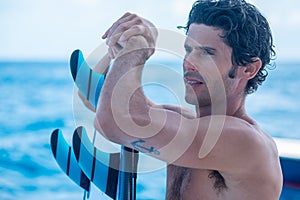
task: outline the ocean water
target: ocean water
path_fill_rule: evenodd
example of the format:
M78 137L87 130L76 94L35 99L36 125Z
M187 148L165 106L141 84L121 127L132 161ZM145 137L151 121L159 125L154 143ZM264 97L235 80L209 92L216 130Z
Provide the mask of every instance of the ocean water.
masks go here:
M69 141L75 126L72 109L73 90L74 86L69 70L68 63L60 62L35 63L25 62L1 62L0 67L0 166L0 200L26 199L37 200L57 200L68 199L77 200L82 199L83 191L64 175L56 163L51 152L49 142L50 133L56 128L61 128ZM299 123L300 119L300 95L299 91L300 81L300 62L278 63L276 69L270 71L268 79L259 89L256 93L249 96L247 102L247 109L251 116L259 122L262 128L275 137L300 139ZM163 195L163 187L159 186L164 181L163 172L157 180L150 174L139 182L138 191L141 199L154 194L158 194L157 200ZM148 94L157 101L164 101L165 95L153 95L150 87ZM165 61L165 65L180 68L180 64Z

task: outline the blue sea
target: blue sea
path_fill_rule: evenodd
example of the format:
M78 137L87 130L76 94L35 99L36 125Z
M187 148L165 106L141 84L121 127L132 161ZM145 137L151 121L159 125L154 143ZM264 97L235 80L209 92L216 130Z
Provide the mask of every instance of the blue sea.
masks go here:
M83 191L63 174L56 163L50 149L49 141L50 133L57 128L61 128L69 141L75 126L72 108L72 103L74 86L67 62L0 62L0 69L0 169L0 200L28 199L35 200L61 200L65 199L80 200L83 196ZM262 128L275 137L300 139L299 123L300 119L300 95L299 91L300 83L300 62L283 62L276 64L276 68L269 71L269 76L256 93L249 96L247 102L247 109L251 116L259 122ZM140 196L150 196L155 193L162 198L163 188L155 179L148 175L148 181L139 181L138 192ZM180 64L166 61L164 65L180 68ZM151 95L157 101L164 101L162 95ZM154 192L147 189L151 187L158 189ZM159 182L163 183L164 177L160 177Z

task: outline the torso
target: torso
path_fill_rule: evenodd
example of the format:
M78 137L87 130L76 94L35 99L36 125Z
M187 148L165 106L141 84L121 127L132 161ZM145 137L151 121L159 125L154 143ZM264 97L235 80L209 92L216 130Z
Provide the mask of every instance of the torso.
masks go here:
M268 151L271 149L275 154L270 155L270 159L264 163L252 163L249 160L249 165L254 165L252 171L245 171L240 173L230 172L221 172L209 169L194 169L171 165L168 166L167 173L168 171L167 180L167 200L242 200L278 200L281 191L282 183L281 169L279 163L276 148L271 138L266 133L261 133L266 135L266 143Z
M172 166L168 166L168 181L167 200L242 200L278 200L278 190L276 187L277 183L271 182L260 182L252 180L245 180L240 182L233 179L226 179L224 175L216 171L206 170L182 169L182 167ZM171 172L170 173L170 168L178 168L176 171L182 170L182 174L178 175ZM175 180L179 176L183 177L181 182L173 182L174 178ZM281 180L276 180L279 182ZM171 171L175 170L173 169Z

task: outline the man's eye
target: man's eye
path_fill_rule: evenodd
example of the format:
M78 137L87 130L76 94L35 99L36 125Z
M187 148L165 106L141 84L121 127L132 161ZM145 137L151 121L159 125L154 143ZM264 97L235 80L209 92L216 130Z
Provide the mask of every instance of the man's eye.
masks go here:
M192 51L192 49L188 47L185 47L186 54L187 53L191 53Z
M212 50L208 49L203 49L202 53L203 51L203 54L210 55L214 55L214 52Z

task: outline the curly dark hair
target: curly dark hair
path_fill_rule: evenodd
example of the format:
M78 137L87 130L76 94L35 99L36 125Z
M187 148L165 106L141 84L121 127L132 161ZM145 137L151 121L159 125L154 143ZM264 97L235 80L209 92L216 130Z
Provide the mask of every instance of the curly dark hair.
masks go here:
M180 28L185 28L188 34L189 26L193 23L202 24L219 28L224 31L222 37L227 45L232 48L232 59L233 67L228 77L234 78L237 66L245 66L251 63L256 62L255 57L261 58L262 63L262 67L254 78L248 81L245 91L246 94L250 94L257 90L258 86L266 79L268 72L266 69L266 65L270 65L270 62L276 54L274 48L272 34L268 23L265 17L260 13L256 7L242 0L199 0L194 3L189 15L189 18L186 26Z

